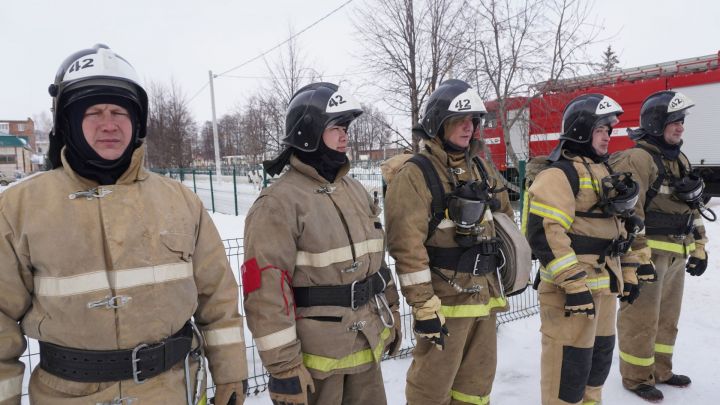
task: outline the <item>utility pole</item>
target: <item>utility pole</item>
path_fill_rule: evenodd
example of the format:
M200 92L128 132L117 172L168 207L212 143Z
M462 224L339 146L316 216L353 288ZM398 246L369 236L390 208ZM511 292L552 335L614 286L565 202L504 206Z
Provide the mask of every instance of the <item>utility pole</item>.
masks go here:
M221 171L221 166L218 133L216 115L215 101L214 90L214 86L213 82L214 76L211 69L209 72L209 84L211 97L212 115L212 122L213 138L215 161L218 182L222 182Z

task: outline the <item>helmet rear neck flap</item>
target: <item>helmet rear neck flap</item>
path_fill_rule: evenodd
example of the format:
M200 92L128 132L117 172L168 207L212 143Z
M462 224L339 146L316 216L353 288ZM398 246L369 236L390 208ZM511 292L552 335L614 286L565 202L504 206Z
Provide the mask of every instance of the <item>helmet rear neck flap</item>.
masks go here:
M313 165L325 179L335 178L332 172L336 173L341 156L326 147L320 148L322 137L325 129L335 125L349 127L353 120L360 116L363 112L359 103L347 90L332 83L324 82L319 82L304 86L295 93L290 101L286 115L285 136L280 142L287 147L280 154L273 159L264 161L263 165L267 173L274 175L279 174L288 163L293 153L304 157L304 162ZM318 163L317 168L313 163Z

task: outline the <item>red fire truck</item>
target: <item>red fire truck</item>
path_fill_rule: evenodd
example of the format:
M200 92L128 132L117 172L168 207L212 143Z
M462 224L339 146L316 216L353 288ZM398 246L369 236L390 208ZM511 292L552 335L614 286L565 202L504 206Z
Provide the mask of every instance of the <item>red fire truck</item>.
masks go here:
M613 129L610 152L626 149L634 145L627 135L627 128L638 128L640 107L645 98L654 92L670 89L682 92L696 103L685 123L685 143L682 150L687 155L695 170L705 179L707 196L720 196L720 95L720 52L710 55L620 70L550 83L540 83L536 86L538 93L535 97L510 99L506 101L506 117L498 117L499 103L491 100L486 105L490 115L482 134L499 170L514 170L508 158L501 125L515 121L508 133L519 159L525 159L548 154L557 144L561 128L562 112L568 101L581 94L600 93L610 96L622 106L625 112L620 118L620 123Z

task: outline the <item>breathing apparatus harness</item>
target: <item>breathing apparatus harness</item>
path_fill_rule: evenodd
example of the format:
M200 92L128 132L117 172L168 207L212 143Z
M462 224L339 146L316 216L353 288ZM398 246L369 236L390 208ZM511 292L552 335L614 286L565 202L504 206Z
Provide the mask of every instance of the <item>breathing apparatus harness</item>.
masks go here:
M418 166L421 170L432 196L431 213L426 240L430 238L443 219L450 219L455 225L456 234L454 238L459 247L445 248L426 246L432 271L460 293L476 293L480 291L481 285L474 285L468 288L464 288L456 283L454 279L446 276L436 268L441 268L461 273L468 273L478 276L493 272L499 272L506 262L499 247L499 238L481 237L483 226L480 225L487 209L494 210L499 209L499 201L493 195L504 190L489 186L488 175L479 158L475 157L472 161L482 176L481 180L465 181L459 180L458 176L468 171L472 172L472 166L468 161L467 168L451 168L448 161L448 175L452 184L452 192L445 193L439 176L428 157L418 154L407 160Z
M647 233L652 234L659 234L672 235L677 239L683 239L694 231L692 214L682 216L654 211L648 211L650 203L659 192L666 178L672 191L672 199L685 203L692 210L698 210L701 216L712 223L717 219L717 215L709 208L705 207L703 202L704 182L702 178L694 173L686 156L681 152L682 159L678 158L678 163L680 170L680 176L676 177L667 167L659 153L642 144L637 144L636 147L644 150L650 154L658 170L658 175L656 179L650 186L647 192L644 207L646 217L645 221L648 225ZM688 167L682 162L687 162Z
M600 255L600 260L604 261L604 256L616 257L621 256L628 252L637 235L644 227L643 221L635 215L634 208L639 198L639 185L633 180L630 172L614 173L609 165L605 160L604 164L610 174L600 179L598 188L593 184L593 188L598 198L598 202L592 206L588 212L575 212L576 216L582 217L601 218L620 217L623 221L628 236L613 239ZM570 234L571 240L580 245L580 239L589 238ZM589 165L583 158L583 164L588 172L592 175ZM600 209L603 213L592 213L596 209ZM576 247L576 253L580 253ZM591 179L594 184L595 179Z

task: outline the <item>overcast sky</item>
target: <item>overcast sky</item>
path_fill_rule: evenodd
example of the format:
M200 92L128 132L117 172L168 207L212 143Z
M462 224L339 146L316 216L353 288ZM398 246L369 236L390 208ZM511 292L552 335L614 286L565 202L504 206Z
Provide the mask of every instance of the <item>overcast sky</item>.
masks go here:
M0 120L32 117L49 109L50 101L47 90L60 63L69 54L97 43L104 43L131 62L145 82L169 83L172 78L189 98L197 94L190 105L196 121L210 120L210 94L207 88L197 93L208 80L208 70L220 73L247 61L286 39L292 29L297 32L343 4L348 0L194 0L126 0L122 1L40 0L1 0L0 8ZM609 39L598 44L593 54L599 55L610 43L618 54L623 68L716 53L720 50L720 3L713 0L598 0L593 7L604 27L601 37ZM357 75L365 70L358 60L360 49L351 21L357 7L362 7L365 0L354 0L350 4L298 37L298 44L308 63L328 81L347 80L351 85L358 85ZM259 87L260 77L268 75L262 59L236 70L215 81L218 117L234 108ZM277 57L275 52L266 57L271 61Z

